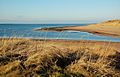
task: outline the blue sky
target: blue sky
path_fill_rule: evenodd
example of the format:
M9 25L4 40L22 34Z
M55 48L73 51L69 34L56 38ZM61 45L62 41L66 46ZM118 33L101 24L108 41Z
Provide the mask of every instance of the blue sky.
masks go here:
M120 19L120 0L0 0L0 23L83 23L98 22L115 19Z

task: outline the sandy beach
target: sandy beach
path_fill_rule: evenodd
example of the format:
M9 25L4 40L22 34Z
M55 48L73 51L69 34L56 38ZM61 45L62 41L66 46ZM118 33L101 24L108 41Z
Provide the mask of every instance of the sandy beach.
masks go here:
M88 26L74 26L60 27L54 27L48 28L36 29L37 31L41 30L42 31L60 31L71 30L80 31L87 32L100 35L104 35L116 37L120 37L120 20L111 20L109 21L96 24L86 25Z

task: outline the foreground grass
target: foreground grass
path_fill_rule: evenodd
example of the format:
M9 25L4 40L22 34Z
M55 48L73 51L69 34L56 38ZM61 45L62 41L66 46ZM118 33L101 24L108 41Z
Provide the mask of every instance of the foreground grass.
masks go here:
M0 39L0 77L102 77L100 76L105 77L119 77L120 75L120 54L119 50L115 48L110 46L110 43L108 43L104 45L103 44L101 45L96 43L92 44L85 42L80 42L60 41L47 41L40 40L20 39L15 38L17 39L9 38L11 39Z

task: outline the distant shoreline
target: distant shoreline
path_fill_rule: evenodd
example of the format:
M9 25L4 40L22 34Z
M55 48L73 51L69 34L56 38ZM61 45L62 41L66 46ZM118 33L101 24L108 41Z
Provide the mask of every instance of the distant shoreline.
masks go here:
M44 28L38 29L34 29L37 31L65 31L70 30L79 31L88 32L94 34L108 36L116 37L120 37L120 20L113 20L109 21L97 24L94 24L86 26L72 26L58 27Z

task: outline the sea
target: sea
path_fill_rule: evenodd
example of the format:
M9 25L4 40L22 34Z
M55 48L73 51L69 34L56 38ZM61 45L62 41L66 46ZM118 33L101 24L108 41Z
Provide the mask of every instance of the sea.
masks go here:
M35 29L45 28L50 27L57 27L72 26L85 26L89 24L0 24L0 38L24 38L39 39L57 39L72 40L89 40L104 41L119 42L120 42L120 38L116 37L106 36L96 35L91 33L78 31L71 31L73 30L59 32L51 31L46 32L40 31L35 31Z

